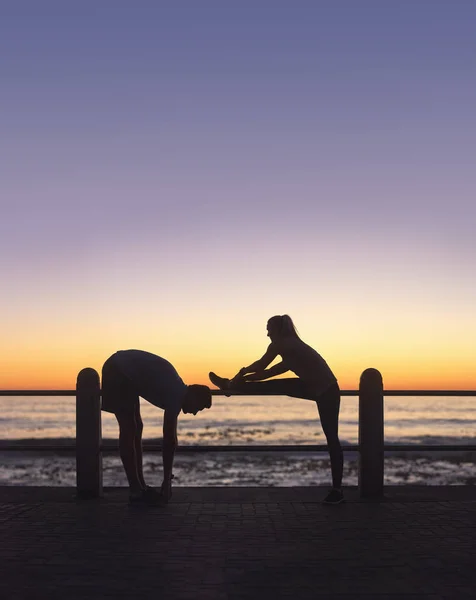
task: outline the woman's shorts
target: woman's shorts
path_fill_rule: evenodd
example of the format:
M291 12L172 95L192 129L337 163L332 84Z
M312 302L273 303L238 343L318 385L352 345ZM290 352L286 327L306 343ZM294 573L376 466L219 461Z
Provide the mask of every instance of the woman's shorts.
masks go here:
M139 396L136 390L130 381L121 371L118 367L113 354L104 364L102 370L102 398L101 409L118 415L133 416L135 413L139 404Z

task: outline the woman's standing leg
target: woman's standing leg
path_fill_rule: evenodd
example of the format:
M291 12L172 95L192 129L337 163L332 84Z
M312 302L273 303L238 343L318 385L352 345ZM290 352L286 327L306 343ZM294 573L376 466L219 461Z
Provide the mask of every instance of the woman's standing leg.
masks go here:
M323 431L326 437L330 457L333 488L337 490L341 489L343 473L343 453L338 434L338 424L340 405L340 390L337 384L321 395L317 403L317 405Z

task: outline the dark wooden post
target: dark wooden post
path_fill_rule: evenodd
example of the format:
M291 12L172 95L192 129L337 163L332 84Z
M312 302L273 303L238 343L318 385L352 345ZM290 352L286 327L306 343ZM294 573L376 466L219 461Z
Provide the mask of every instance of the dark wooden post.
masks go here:
M359 489L361 498L383 497L384 481L384 417L383 384L382 376L378 370L370 368L363 372L360 379L359 396Z
M81 498L96 498L102 496L102 456L100 447L102 442L101 423L100 390L100 382L98 373L93 368L85 368L78 373L76 391L76 459L77 481L77 496Z

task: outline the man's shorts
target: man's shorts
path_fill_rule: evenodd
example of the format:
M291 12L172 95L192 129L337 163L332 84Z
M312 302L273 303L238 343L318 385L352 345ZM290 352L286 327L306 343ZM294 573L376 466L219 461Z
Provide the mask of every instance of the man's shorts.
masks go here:
M114 354L104 364L102 370L102 400L101 409L118 415L133 416L136 412L139 405L139 396L136 390L128 378L121 372L116 363Z

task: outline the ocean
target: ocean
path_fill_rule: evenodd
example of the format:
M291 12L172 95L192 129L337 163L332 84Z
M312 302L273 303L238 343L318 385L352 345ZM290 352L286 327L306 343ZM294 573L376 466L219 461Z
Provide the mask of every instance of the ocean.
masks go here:
M196 416L180 414L178 436L180 445L247 445L325 444L325 438L322 432L315 403L305 400L277 396L269 397L237 396L230 398L214 396L212 409L203 411ZM328 485L330 481L329 462L326 453L314 452L209 452L176 454L174 466L175 486L261 486ZM385 397L385 442L396 444L476 444L476 397ZM0 397L0 440L72 440L75 436L75 397ZM476 483L476 452L444 451L387 452L385 460L385 484L463 485ZM75 454L5 451L1 450L0 485L75 485ZM341 404L339 432L343 445L358 443L358 398L343 396ZM161 438L163 412L141 400L145 440ZM104 485L127 485L119 457L115 454L105 454L103 458ZM157 451L144 454L144 473L152 485L161 484L162 456ZM344 485L357 485L357 456L355 452L345 452ZM117 439L118 429L114 416L103 412L102 425L103 439Z

